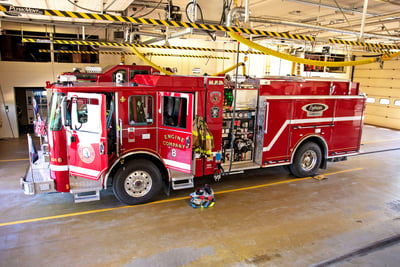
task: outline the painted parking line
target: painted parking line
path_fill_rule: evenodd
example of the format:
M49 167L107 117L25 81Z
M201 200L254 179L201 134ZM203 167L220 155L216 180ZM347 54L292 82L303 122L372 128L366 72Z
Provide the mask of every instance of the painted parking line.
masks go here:
M12 221L10 222L0 223L0 227L5 226L15 225L27 223L64 218L77 216L104 212L123 209L130 208L134 208L172 202L189 199L190 197L186 196L182 197L161 200L143 204L132 206L125 206L110 208L87 211L72 213L43 217L24 220ZM271 183L241 188L234 189L215 192L216 195L249 190L271 186L282 184L286 184L288 183L307 180L312 179L312 177L301 178L293 179ZM351 169L340 171L323 174L324 176L328 176L337 174L350 172L362 170L364 168L354 168L356 169Z
M0 162L10 162L23 161L27 161L30 159L28 158L24 158L22 159L14 159L0 160Z
M398 141L400 140L400 138L395 138L391 139L377 140L366 141L361 143L362 144L377 143L383 142Z

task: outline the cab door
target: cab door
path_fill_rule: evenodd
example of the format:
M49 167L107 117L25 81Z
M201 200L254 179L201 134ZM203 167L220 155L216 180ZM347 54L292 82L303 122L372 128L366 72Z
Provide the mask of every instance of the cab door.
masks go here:
M158 151L164 162L167 168L186 173L192 173L192 132L193 110L193 94L186 93L158 92Z
M85 93L68 93L68 98L71 104L70 115L70 127L67 127L67 132L68 154L70 175L78 176L95 180L99 179L102 173L106 170L108 161L107 154L106 109L105 95L101 94Z

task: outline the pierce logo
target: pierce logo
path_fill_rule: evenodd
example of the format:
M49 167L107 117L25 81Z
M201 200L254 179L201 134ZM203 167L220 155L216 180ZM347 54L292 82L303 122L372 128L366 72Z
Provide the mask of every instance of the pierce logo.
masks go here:
M307 112L307 116L310 117L318 116L322 116L323 112L329 108L327 105L320 103L312 103L310 104L304 105L302 108L303 111Z

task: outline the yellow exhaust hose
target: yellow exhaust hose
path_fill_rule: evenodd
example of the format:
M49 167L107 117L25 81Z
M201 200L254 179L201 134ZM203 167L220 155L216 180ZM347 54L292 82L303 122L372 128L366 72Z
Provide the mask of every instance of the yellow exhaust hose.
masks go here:
M234 69L238 66L243 66L243 71L242 69L243 75L246 75L246 71L245 64L244 62L240 62L240 63L234 65L220 72L216 73L210 76L216 76L227 73L228 72Z
M354 61L334 62L327 62L323 61L306 59L297 57L290 55L278 52L260 45L249 40L235 33L229 32L228 33L229 36L237 41L242 43L249 47L273 56L290 61L302 64L309 65L321 66L332 67L353 66L358 65L368 64L392 59L400 55L400 51L389 56L385 55L378 58L373 58L361 60Z
M167 75L174 75L174 73L168 71L153 63L142 55L136 48L132 46L133 47L131 47L134 53L141 59L149 65L161 72Z
M134 47L131 47L134 53L141 59L146 63L159 71L167 75L174 75L174 73L168 71L155 64L149 60ZM221 74L224 74L236 68L238 66L236 65L243 66L243 71L242 69L243 75L246 75L246 70L244 61L239 63L229 68L215 74L211 75L212 76L217 76Z

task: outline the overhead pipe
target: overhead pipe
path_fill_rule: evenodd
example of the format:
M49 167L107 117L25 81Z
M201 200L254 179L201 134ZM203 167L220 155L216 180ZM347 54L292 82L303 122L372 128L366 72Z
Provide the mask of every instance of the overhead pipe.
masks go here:
M228 14L226 20L226 26L229 27L231 26L232 18L234 18L237 13L245 14L246 11L245 10L243 7L236 7L232 9L228 12Z
M249 0L246 0L245 5L245 15L244 22L246 23L249 19Z
M364 0L363 12L362 16L362 20L360 30L360 34L359 39L360 41L364 41L364 35L365 19L367 11L368 4L368 0Z

